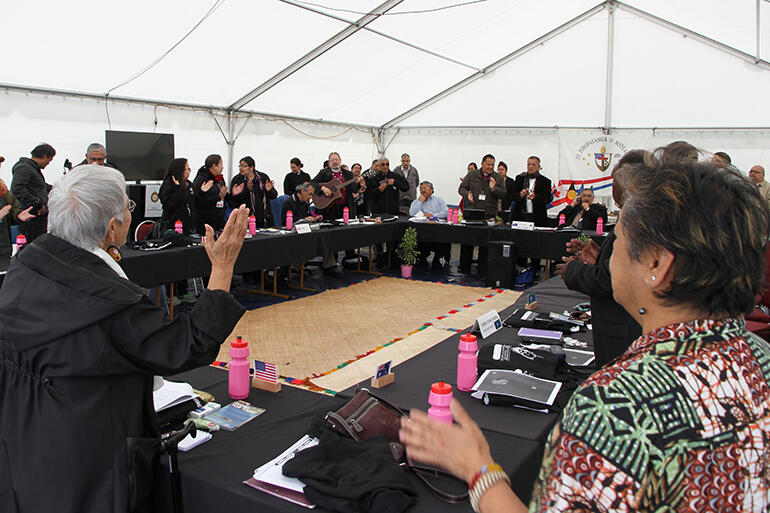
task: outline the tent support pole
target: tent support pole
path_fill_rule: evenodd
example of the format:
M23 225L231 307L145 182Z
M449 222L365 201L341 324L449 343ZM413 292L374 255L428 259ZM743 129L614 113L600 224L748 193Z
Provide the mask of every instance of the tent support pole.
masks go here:
M251 91L234 102L229 106L228 110L235 111L239 110L259 96L271 89L279 83L342 42L401 3L404 0L386 0L371 11L346 27L342 30L316 47L258 86Z
M613 87L614 44L615 36L615 14L616 6L614 0L608 4L608 33L607 52L606 75L605 104L605 114L603 131L606 135L610 132L612 125L612 109Z
M225 175L227 179L228 184L232 178L234 151L234 145L236 140L235 131L235 119L231 110L228 114L228 138L226 139L227 147L227 166Z
M761 49L761 37L760 39L761 32L760 28L761 12L761 0L756 0L756 57L757 61L762 60L760 59Z
M728 45L681 26L668 21L642 10L619 1L616 4L618 8L659 25L672 31L700 42L750 63L758 65L766 70L770 70L770 62L767 61Z

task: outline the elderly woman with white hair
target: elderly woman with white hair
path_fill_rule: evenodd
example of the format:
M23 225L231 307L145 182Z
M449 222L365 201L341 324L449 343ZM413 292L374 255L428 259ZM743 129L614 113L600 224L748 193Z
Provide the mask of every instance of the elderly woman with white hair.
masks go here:
M149 510L155 467L159 453L159 424L153 408L152 376L169 374L211 363L245 310L228 292L234 264L243 242L248 222L248 211L244 208L235 210L217 241L210 226L204 246L212 265L208 287L189 316L178 316L172 321L146 297L145 290L129 281L117 263L118 248L125 243L134 204L126 197L124 177L118 170L86 164L71 171L50 191L49 233L39 237L12 260L0 299L0 511L117 512Z

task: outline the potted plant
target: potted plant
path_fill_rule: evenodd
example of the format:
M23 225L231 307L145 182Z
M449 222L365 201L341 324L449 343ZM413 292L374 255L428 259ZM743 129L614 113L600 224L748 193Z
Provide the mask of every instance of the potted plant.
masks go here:
M405 231L401 241L396 249L396 253L401 261L401 273L403 278L410 278L412 274L412 269L417 260L419 253L417 249L417 232L415 228L409 226Z

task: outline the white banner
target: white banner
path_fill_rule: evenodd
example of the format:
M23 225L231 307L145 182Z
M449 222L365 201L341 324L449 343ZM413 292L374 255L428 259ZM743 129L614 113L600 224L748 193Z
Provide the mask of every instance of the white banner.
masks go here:
M158 218L162 216L162 205L159 198L159 192L160 184L146 184L145 203L145 209L144 216L147 218Z
M592 188L597 196L611 197L612 180L610 174L616 162L629 150L638 148L647 149L651 137L649 131L617 132L607 135L594 131L564 130L559 133L560 176L558 181L554 181L554 197L552 207L561 209L584 188Z

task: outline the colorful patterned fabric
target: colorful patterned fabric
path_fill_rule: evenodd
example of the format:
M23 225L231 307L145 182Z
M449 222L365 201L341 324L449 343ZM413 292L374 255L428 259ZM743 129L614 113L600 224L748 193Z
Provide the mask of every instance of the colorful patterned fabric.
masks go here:
M770 348L765 341L746 331L744 320L696 321L663 327L638 338L623 356L594 374L575 392L548 441L529 511L533 512L595 511L724 512L768 511L770 503L770 388Z

